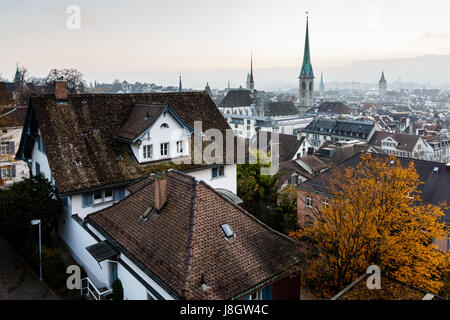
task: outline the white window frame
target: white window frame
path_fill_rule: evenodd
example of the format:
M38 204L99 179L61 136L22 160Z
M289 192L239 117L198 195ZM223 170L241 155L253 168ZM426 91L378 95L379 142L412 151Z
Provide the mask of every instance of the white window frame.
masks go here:
M169 142L165 142L160 144L160 156L163 157L169 157L170 153L170 144ZM167 148L165 148L162 146L167 146ZM163 154L163 151L165 151L165 154Z
M153 144L148 144L150 145L144 145L143 148L143 158L146 159L152 159L153 157Z
M225 176L225 167L224 165L220 165L222 166L215 167L211 169L211 175L212 179L214 179L221 178ZM223 169L223 173L221 176L220 171L222 167ZM214 172L216 169L217 174L215 177Z
M184 141L180 140L181 141L177 141L177 152L178 154L182 154L184 150L183 151L184 147Z
M9 154L10 154L10 142L8 141L2 141L0 145L0 154L4 155Z
M306 196L305 197L305 207L308 208L313 208L313 201L312 197Z
M103 196L104 202L109 202L114 200L114 190L112 188L108 188L103 191ZM106 197L106 191L109 190L111 191L111 196Z
M262 300L262 290L260 290L258 291L253 293L249 296L249 300ZM253 295L255 295L254 299L253 296Z

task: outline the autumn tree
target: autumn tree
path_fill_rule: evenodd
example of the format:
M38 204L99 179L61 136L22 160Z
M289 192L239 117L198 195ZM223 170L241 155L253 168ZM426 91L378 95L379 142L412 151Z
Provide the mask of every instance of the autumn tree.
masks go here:
M305 282L313 291L322 293L322 298L330 297L366 271L367 267L374 264L379 266L381 270L399 280L436 293L443 287L445 274L449 272L449 253L440 252L433 243L433 239L445 239L449 235L444 224L440 220L447 208L445 204L438 206L421 202L419 177L412 161L406 169L393 156L387 161L368 155L361 155L362 159L355 169L351 167L341 171L334 170L327 183L329 202L324 204L323 198L313 197L312 219L306 223L297 231L290 234L294 238L310 243L312 248L308 255L309 262L304 271Z
M249 150L256 162L252 163L238 164L237 169L237 192L239 197L244 201L241 206L260 220L274 229L281 232L287 233L296 229L297 225L296 202L296 190L291 187L285 188L280 191L278 189L278 180L282 174L276 174L270 175L261 173L263 168L269 168L271 164L270 161L270 155L260 151Z
M46 82L49 86L55 81L62 78L67 81L68 91L72 94L83 93L85 89L86 85L83 79L83 74L79 70L75 69L52 69L46 78Z

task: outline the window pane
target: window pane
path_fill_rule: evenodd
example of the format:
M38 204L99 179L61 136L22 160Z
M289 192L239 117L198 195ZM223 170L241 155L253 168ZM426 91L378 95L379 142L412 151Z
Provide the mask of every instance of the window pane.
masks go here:
M99 192L95 192L94 195L94 204L97 204L102 202L102 195L101 191L97 191Z

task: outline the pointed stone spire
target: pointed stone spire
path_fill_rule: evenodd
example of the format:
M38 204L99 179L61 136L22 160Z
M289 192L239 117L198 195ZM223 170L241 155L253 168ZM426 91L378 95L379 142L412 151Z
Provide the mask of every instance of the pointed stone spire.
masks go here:
M321 94L323 95L324 90L325 88L323 78L323 71L321 71L321 77L319 89Z
M309 19L307 14L306 21L306 35L305 40L304 55L302 67L299 78L314 78L314 76L310 57L309 36L309 27L308 25ZM308 12L305 13L308 14Z
M250 89L253 90L254 90L254 86L253 71L252 55L252 51L251 53L251 65L250 80Z
M182 87L181 72L179 75L179 83L178 92L182 92L183 91Z
M382 70L382 74L380 79L379 82L382 83L386 83L387 81L385 79L384 74L384 70Z

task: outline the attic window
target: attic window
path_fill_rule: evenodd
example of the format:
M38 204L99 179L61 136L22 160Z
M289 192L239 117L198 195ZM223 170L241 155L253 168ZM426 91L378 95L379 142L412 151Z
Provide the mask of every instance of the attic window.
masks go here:
M166 123L162 123L164 124L161 124L160 128L169 128L169 125Z
M235 233L233 231L229 225L229 224L226 223L221 225L222 230L227 240L228 239L235 237L236 237Z

